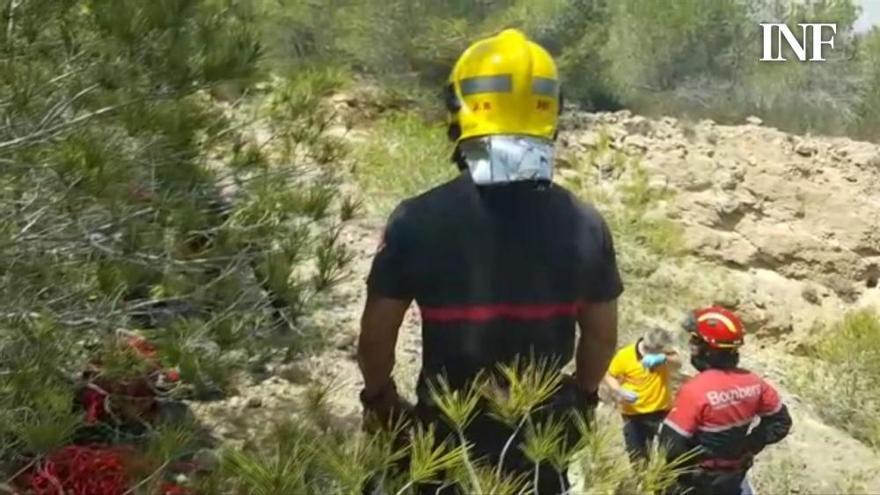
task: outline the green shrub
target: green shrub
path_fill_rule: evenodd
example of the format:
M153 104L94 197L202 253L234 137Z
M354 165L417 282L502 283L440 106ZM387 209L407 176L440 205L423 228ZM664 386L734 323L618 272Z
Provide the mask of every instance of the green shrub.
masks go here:
M875 311L866 309L847 314L842 321L820 328L820 339L807 350L807 355L812 358L810 366L806 366L790 378L796 388L811 399L816 405L816 411L823 420L848 432L858 439L875 448L880 448L880 396L876 393L880 382L880 318Z
M875 139L880 129L880 81L880 42L880 29L874 28L864 37L859 55L860 68L862 72L862 78L856 90L858 94L858 102L854 110L853 125L853 131L856 136L867 139Z
M222 105L211 97L227 83L244 90L260 77L258 17L250 2L196 1L77 0L73 1L0 2L4 26L0 50L0 272L0 470L18 463L27 455L39 456L88 432L81 411L73 409L77 390L86 384L82 372L95 356L103 359L102 378L125 378L143 372L126 353L107 351L117 329L142 330L157 346L162 365L178 368L186 385L174 392L221 392L233 386L235 375L247 361L264 362L266 353L302 352L304 336L293 331L295 318L339 279L350 257L340 242L341 208L350 219L352 207L334 191L337 180L321 162L340 160L346 149L316 132L327 127L330 118L319 106L320 99L346 79L343 73L326 68L303 71L299 79L268 82L267 110L239 98ZM260 340L286 334L288 349L276 349Z
M462 441L464 428L473 417L478 398L487 400L492 411L504 415L510 425L524 432L525 441L522 447L532 461L571 465L583 474L572 476L573 488L578 494L620 490L624 493L649 494L666 489L683 470L680 463L666 463L662 451L657 450L652 461L633 470L629 467L626 455L619 442L619 421L616 414L602 411L594 422L575 414L573 418L580 432L580 440L572 446L562 441L562 417L540 422L534 420L537 404L558 388L560 376L550 368L533 362L522 362L499 368L505 379L512 380L516 394L497 394L491 381L479 380L466 390L452 392L442 383L433 391L439 405L451 419L454 439L442 440L434 429L417 424L401 423L390 432L367 434L350 426L331 426L327 404L322 399L310 402L301 417L279 423L262 438L251 441L245 450L227 450L220 470L201 484L206 493L234 493L268 495L284 495L290 493L361 493L368 478L380 484L386 493L410 493L415 484L428 481L455 481L468 493L499 494L527 493L533 480L530 473L517 477L504 474L497 466L475 457L471 446ZM405 456L412 462L403 471L394 465ZM393 436L407 434L407 441L394 446ZM326 393L317 392L312 397L326 398ZM509 448L519 448L510 442Z

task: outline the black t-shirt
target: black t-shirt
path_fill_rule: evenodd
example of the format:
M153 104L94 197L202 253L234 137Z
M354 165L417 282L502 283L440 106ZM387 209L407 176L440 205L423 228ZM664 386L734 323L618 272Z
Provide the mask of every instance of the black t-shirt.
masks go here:
M416 197L404 201L392 212L367 282L370 293L401 300L415 299L422 315L423 364L418 387L420 400L427 399L426 380L443 373L454 388L462 387L481 369L492 368L517 356L549 358L565 365L574 355L576 306L578 301L604 302L617 298L623 289L616 263L612 237L601 215L591 206L583 204L561 186L521 182L501 186L477 187L465 172L458 178Z

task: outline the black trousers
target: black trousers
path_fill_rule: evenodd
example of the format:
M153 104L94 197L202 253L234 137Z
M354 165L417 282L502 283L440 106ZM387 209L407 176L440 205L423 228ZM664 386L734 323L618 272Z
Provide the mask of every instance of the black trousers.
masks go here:
M746 481L746 471L732 470L701 470L679 479L677 490L674 494L688 494L699 495L703 494L720 495L752 495L751 485Z
M635 461L647 459L651 443L657 434L661 424L669 411L658 411L656 412L633 415L624 415L624 424L623 431L626 450L631 460Z
M537 471L537 485L534 493L538 495L557 495L567 492L570 486L566 469L558 469L549 464L543 463L537 465L525 456L520 447L526 435L522 430L515 434L515 429L497 420L484 411L479 413L464 431L465 440L472 445L468 453L471 462L483 461L493 468L501 465L504 475L523 476L530 482L534 481ZM565 380L558 392L532 415L532 420L536 422L545 421L551 417L565 421L565 442L572 446L580 440L580 432L574 421L570 420L570 413L582 413L589 410L584 397L573 380ZM435 438L439 441L447 441L455 445L459 444L459 439L440 410L421 401L415 408L416 420L425 426L432 425L435 430ZM464 488L447 479L445 473L441 473L435 480L414 487L417 494L459 495L468 494ZM404 470L408 468L408 459L404 459L399 467ZM508 447L508 441L513 438Z
M481 460L494 468L503 462L502 471L507 475L525 475L529 481L533 481L537 469L538 480L536 493L540 495L556 495L566 492L570 485L567 476L567 470L558 470L548 464L536 465L524 455L520 447L523 434L513 435L515 430L485 414L481 414L467 427L464 440L472 444L469 454L471 462ZM421 494L463 495L467 493L464 489L445 480L439 480L419 486L417 492ZM443 420L440 414L433 417L423 417L423 422L433 424L440 437L458 445L458 440ZM505 452L505 446L511 437L515 438ZM434 415L434 411L422 411L423 414ZM502 452L505 457L501 460Z

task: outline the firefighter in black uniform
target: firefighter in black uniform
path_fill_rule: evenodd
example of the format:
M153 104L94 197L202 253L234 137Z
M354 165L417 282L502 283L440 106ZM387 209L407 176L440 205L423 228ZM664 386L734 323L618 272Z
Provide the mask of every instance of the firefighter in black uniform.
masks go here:
M617 299L622 291L611 234L601 214L552 182L554 145L561 102L557 70L551 55L517 30L509 30L475 43L464 52L451 73L446 98L450 116L449 137L457 144L453 158L461 172L458 177L423 194L403 201L391 214L367 281L367 299L362 317L358 353L364 384L360 398L366 412L386 421L391 414L408 408L400 399L391 376L399 327L412 300L416 302L422 317L423 361L417 387L416 417L448 433L447 424L431 399L427 383L442 374L454 390L466 387L478 373L512 361L519 356L547 359L562 366L575 358L576 374L565 381L551 401L553 411L572 410L588 413L598 404L597 389L617 345ZM464 433L477 456L496 461L513 431L481 412ZM538 493L560 493L568 487L565 475L543 465L539 467ZM534 468L518 448L510 448L504 459L505 471L534 473Z

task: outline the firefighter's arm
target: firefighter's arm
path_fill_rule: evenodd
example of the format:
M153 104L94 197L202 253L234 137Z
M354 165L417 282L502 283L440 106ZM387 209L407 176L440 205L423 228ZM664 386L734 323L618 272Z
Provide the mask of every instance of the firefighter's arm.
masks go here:
M364 396L371 397L376 395L391 385L391 375L395 362L395 351L399 330L406 312L410 304L409 300L401 300L368 294L361 321L361 330L358 342L358 361L364 380Z
M581 331L577 348L576 363L576 378L581 389L589 394L597 391L615 351L617 343L617 304L615 299L607 302L584 302L580 305L577 319Z
M662 424L659 434L659 445L666 453L666 458L670 463L690 452L698 445L694 438L701 420L704 404L702 396L686 384L680 391L672 408ZM696 462L697 457L689 458L688 464Z
M402 202L390 215L367 280L367 298L361 318L361 329L358 342L358 360L365 384L362 395L368 398L387 390L392 383L391 376L395 359L395 349L399 330L406 312L414 296L414 263L416 250L413 245L414 240L409 224L407 202Z
M659 445L664 449L667 462L672 462L691 451L694 446L692 437L684 435L678 431L670 427L664 423L661 428L659 434Z
M597 392L616 350L618 331L618 312L617 299L624 290L617 266L613 239L607 224L597 212L584 209L585 225L591 226L580 231L583 249L581 253L580 282L581 286L577 317L580 333L576 354L576 378L583 391L591 394Z
M767 446L780 441L787 436L792 426L792 419L785 405L774 388L765 382L763 388L761 399L760 422L748 435L746 443L751 454L757 454Z
M747 444L751 454L757 454L767 446L780 441L787 436L792 425L792 420L786 406L782 405L780 409L776 413L766 416L761 417L760 422L749 434L747 438Z

